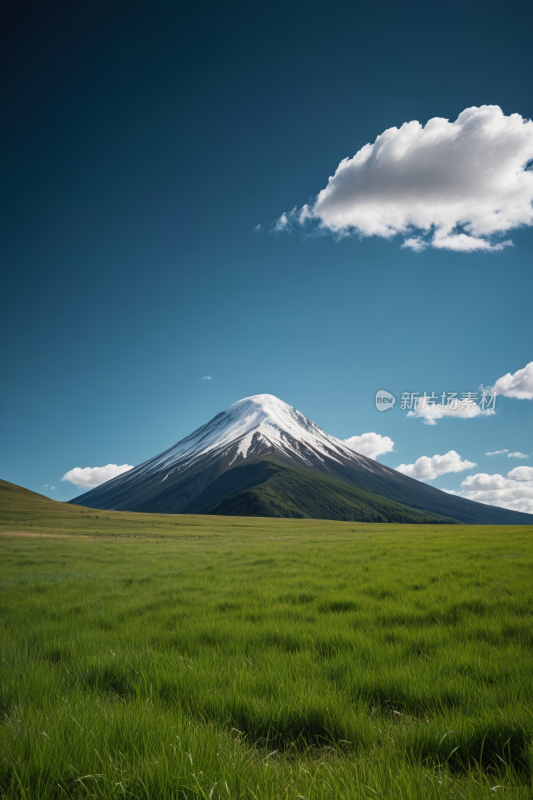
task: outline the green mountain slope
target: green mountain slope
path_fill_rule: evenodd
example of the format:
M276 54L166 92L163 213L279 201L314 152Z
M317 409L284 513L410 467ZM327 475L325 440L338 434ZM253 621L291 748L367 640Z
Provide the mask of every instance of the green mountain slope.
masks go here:
M339 481L314 475L306 471L287 467L270 459L262 459L228 471L208 486L206 490L182 511L186 513L226 515L327 519L350 521L415 523L456 522L454 518L417 510Z

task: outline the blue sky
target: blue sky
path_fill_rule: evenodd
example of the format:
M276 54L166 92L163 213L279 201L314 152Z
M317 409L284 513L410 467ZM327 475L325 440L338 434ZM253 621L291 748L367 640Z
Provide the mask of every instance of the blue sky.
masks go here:
M486 241L514 241L502 250L465 252L428 246L418 252L401 246L405 236L334 235L313 236L304 224L272 232L282 213L313 203L344 158L350 158L390 128L440 117L454 123L464 109L489 105L531 119L529 28L522 3L449 3L444 14L421 3L383 3L366 9L350 3L230 4L94 3L84 7L6 4L0 51L8 81L1 129L4 158L0 250L3 290L0 474L3 478L65 501L81 491L60 477L73 468L140 463L166 448L244 396L270 392L299 409L328 432L343 439L369 432L392 438L395 448L378 459L391 467L454 451L477 467L435 477L433 485L459 491L467 475L507 473L518 466L533 466L533 401L499 394L494 416L444 419L429 426L398 408L401 392L476 392L533 361L531 323L533 230L527 223ZM373 400L378 389L387 389L399 399L392 411L378 413ZM509 458L516 451L529 458Z

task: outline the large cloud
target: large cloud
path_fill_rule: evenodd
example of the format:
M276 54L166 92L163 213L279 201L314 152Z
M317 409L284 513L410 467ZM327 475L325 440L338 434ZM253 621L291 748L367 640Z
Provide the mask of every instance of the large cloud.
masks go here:
M417 459L414 464L401 464L395 469L404 474L421 481L429 481L434 479L441 475L448 473L455 473L478 466L476 463L461 459L460 455L456 451L452 450L443 455L436 455L432 457L423 456Z
M506 478L499 474L490 475L485 473L480 473L469 476L461 483L460 490L452 493L476 501L513 510L529 513L533 513L533 467L516 467L508 473Z
M133 468L132 466L126 464L119 466L115 464L108 464L107 466L99 467L74 468L67 472L60 480L70 482L80 488L94 488L119 475Z
M494 386L489 391L505 396L515 398L533 400L533 361L527 364L523 369L520 369L513 374L508 373L497 380Z
M436 248L467 252L478 250L497 250L512 242L492 240L517 227L533 224L533 171L527 168L533 156L533 123L516 113L506 117L497 105L466 108L454 123L439 117L431 118L424 127L417 121L406 122L399 128L393 127L378 136L374 144L367 144L352 158L345 158L313 203L284 214L275 222L274 231L315 223L319 232L329 232L339 236L349 235L390 237L401 233L405 237L403 246L418 250L430 245Z
M344 440L344 444L356 452L369 457L375 460L378 456L389 452L393 452L394 444L393 440L389 437L380 435L374 432L369 432L358 436L354 436Z

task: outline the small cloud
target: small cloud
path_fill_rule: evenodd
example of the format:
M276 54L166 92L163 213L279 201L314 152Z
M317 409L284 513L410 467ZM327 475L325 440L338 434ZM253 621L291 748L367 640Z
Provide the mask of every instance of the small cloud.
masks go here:
M260 223L253 228L253 232L258 233L259 233L262 231L262 227Z
M374 432L369 432L358 436L354 436L344 440L344 444L352 450L375 460L380 455L390 452L394 452L394 443L390 437L380 435Z
M401 246L403 248L411 249L416 252L420 252L428 246L428 242L427 242L420 238L415 237L406 239Z
M49 486L50 485L46 484L41 488L44 489L49 488Z
M533 400L533 361L527 364L524 368L517 371L514 374L508 373L497 380L493 388L488 390L504 396L513 398Z
M520 466L512 469L507 475L508 478L517 481L533 481L533 467Z
M486 456L495 456L493 455L508 453L509 451L508 449L504 449L502 450L494 451L485 453Z
M204 375L203 380L212 380L212 377L210 376L205 376Z
M67 481L78 487L87 489L96 487L132 469L133 466L125 464L120 466L113 464L108 464L107 466L90 468L74 468L67 472L60 480Z
M493 409L483 409L473 400L462 400L456 403L455 405L451 402L445 405L441 404L422 403L423 398L417 398L416 406L414 410L408 412L407 417L413 417L422 419L423 423L427 425L437 425L437 420L449 417L454 417L468 419L480 416L490 416L496 414Z
M455 473L476 467L476 463L461 459L460 455L456 451L452 450L443 455L436 455L432 457L423 456L417 459L414 464L402 464L397 467L396 470L408 476L421 481L428 481L433 480L439 476L448 473Z
M285 212L283 212L281 216L276 220L270 233L278 233L286 230L292 226L289 220L290 215Z
M54 486L49 487L52 489L50 490L54 490L57 488Z
M508 453L507 457L512 458L517 458L524 459L529 458L529 455L524 454L518 451L513 453Z

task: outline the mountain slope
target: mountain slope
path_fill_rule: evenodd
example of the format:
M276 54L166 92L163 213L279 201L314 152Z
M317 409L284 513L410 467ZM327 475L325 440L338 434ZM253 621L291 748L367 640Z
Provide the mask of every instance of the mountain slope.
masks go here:
M165 513L183 513L197 507L195 502L222 476L259 459L272 461L281 466L311 473L317 478L343 483L393 503L435 516L476 524L533 524L533 516L477 503L451 495L408 477L351 450L343 442L328 434L298 411L271 395L257 395L239 401L168 450L133 469L71 501L94 508ZM221 503L248 487L232 489L232 485L249 479L242 473L216 485L226 486L230 494L216 502ZM330 506L332 514L340 513L338 497ZM300 498L294 497L294 509L300 509Z
M292 469L270 460L258 460L226 472L216 480L192 503L185 509L183 513L296 518L329 519L349 521L419 523L454 523L456 520L412 509L337 480L315 475L306 470Z
M58 502L41 494L4 480L0 478L0 508L8 507L10 508L27 504L51 506L58 505Z

